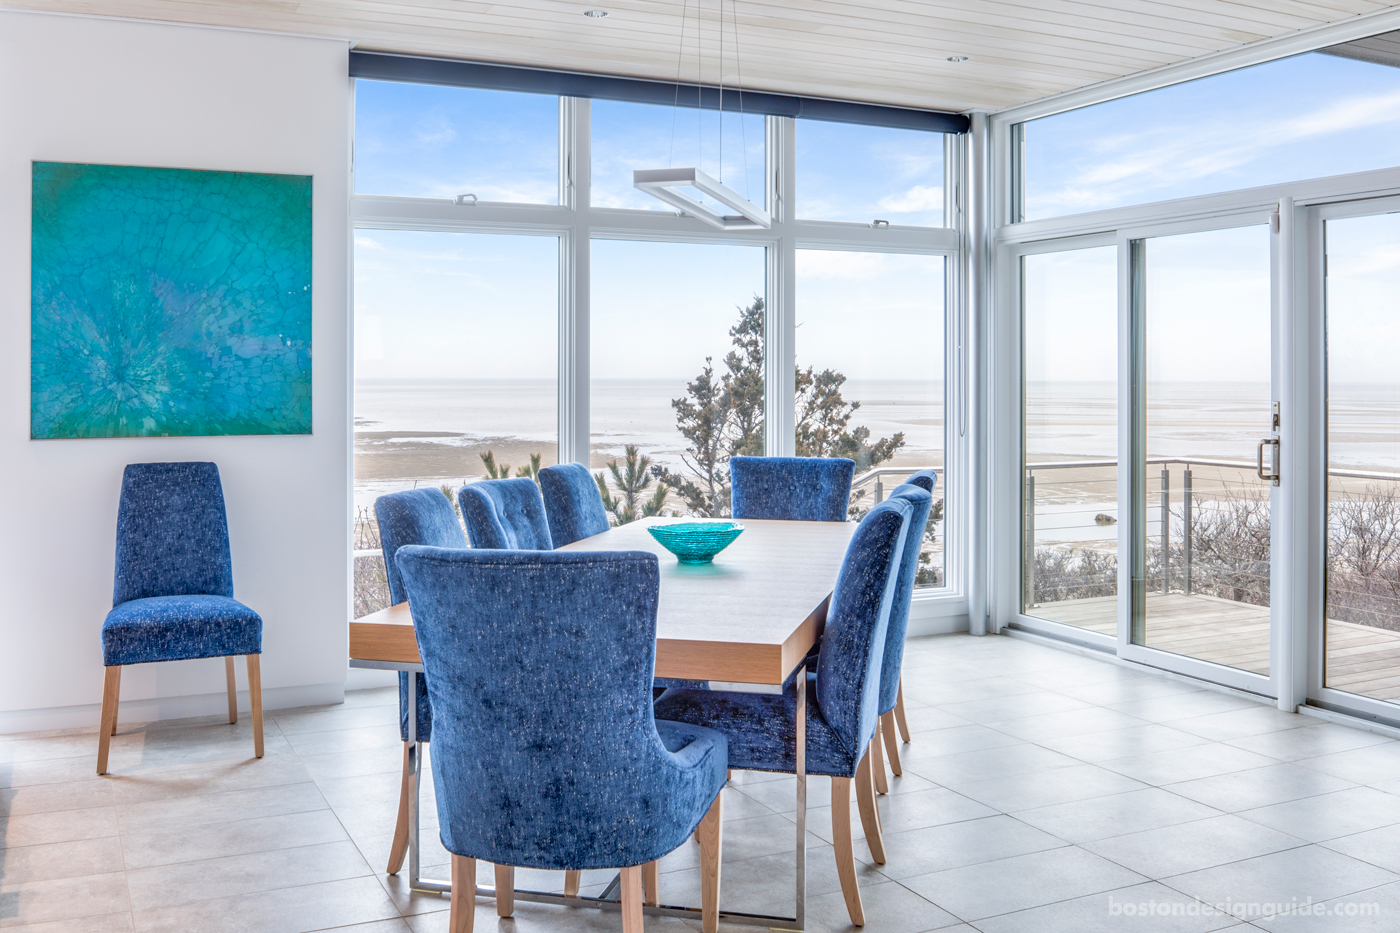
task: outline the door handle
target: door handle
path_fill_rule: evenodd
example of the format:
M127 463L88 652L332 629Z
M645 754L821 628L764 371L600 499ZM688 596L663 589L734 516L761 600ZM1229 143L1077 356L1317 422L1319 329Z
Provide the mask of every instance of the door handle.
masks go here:
M1280 439L1276 437L1267 437L1260 440L1257 450L1257 475L1262 479L1270 481L1272 485L1278 486L1280 482ZM1265 473L1264 450L1267 445L1270 449L1270 457L1269 472Z

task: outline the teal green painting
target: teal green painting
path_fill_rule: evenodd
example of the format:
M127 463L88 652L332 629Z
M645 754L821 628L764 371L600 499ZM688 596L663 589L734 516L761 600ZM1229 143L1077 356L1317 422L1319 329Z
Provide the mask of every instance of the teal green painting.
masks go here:
M37 162L32 179L31 435L33 439L106 437L307 434L311 433L311 370L312 178L304 176Z

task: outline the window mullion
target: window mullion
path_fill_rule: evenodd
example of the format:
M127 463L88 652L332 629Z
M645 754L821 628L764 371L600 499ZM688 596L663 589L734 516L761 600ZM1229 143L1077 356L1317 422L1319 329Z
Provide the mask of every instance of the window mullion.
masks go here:
M560 97L561 201L571 209L572 227L560 240L561 267L558 338L559 342L558 379L559 461L589 464L590 442L590 293L591 245L589 219L590 189L590 108L588 99Z
M769 275L765 325L765 453L770 456L795 456L795 367L796 298L795 293L796 226L793 215L795 199L795 119L769 116L766 121L767 151L766 177L769 188L769 201L776 241L769 249L768 264Z

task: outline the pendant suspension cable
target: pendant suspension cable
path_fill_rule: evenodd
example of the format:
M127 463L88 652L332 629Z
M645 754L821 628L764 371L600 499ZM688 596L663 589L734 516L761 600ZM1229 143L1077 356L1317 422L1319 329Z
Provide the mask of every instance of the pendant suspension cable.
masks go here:
M679 104L679 95L681 74L684 51L684 38L689 0L683 0L680 39L678 46L676 77L676 85L673 104L673 118L671 131L670 150L668 157L668 167L674 167L674 152Z
M753 197L753 190L749 170L749 154L746 138L746 125L744 109L742 70L739 42L739 32L737 22L737 0L731 0L731 18L734 35L734 52L736 59L736 76L738 91L742 152L745 182L745 193L751 201Z
M718 119L719 126L718 133L718 158L719 179L722 184L724 175L723 124L724 108L723 104L724 84L724 55L723 40L724 36L723 21L723 0L717 0L717 14L719 65L719 96Z
M703 124L702 120L703 86L703 0L697 0L697 27L696 31L697 47L697 72L696 83L697 103L696 107L697 119L697 166L703 170Z

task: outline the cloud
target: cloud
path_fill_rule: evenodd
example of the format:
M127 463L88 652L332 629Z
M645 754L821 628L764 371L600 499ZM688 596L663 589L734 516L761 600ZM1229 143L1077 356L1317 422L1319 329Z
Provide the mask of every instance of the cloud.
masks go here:
M354 245L358 248L368 250L381 250L385 249L384 245L376 240L366 237L354 237Z
M915 185L904 193L883 198L878 202L879 207L887 211L898 213L905 213L941 210L944 205L944 196L942 186Z
M1251 89L1252 94L1219 95L1212 100L1228 102L1212 107L1191 104L1174 114L1168 100L1150 101L1150 95L1124 101L1093 116L1086 110L1071 132L1090 142L1086 150L1055 155L1061 165L1079 160L1083 167L1058 179L1048 178L1049 188L1031 192L1033 216L1050 216L1137 203L1322 174L1310 167L1317 141L1328 138L1341 144L1340 136L1349 131L1371 129L1400 121L1400 91L1388 90L1340 97L1291 116L1282 116L1299 102L1282 99L1283 90ZM1047 127L1046 144L1059 150L1063 131ZM1201 183L1208 179L1233 173L1235 177L1217 187ZM1113 122L1147 129L1113 132ZM1347 171L1345 148L1332 164L1344 163L1334 171Z

